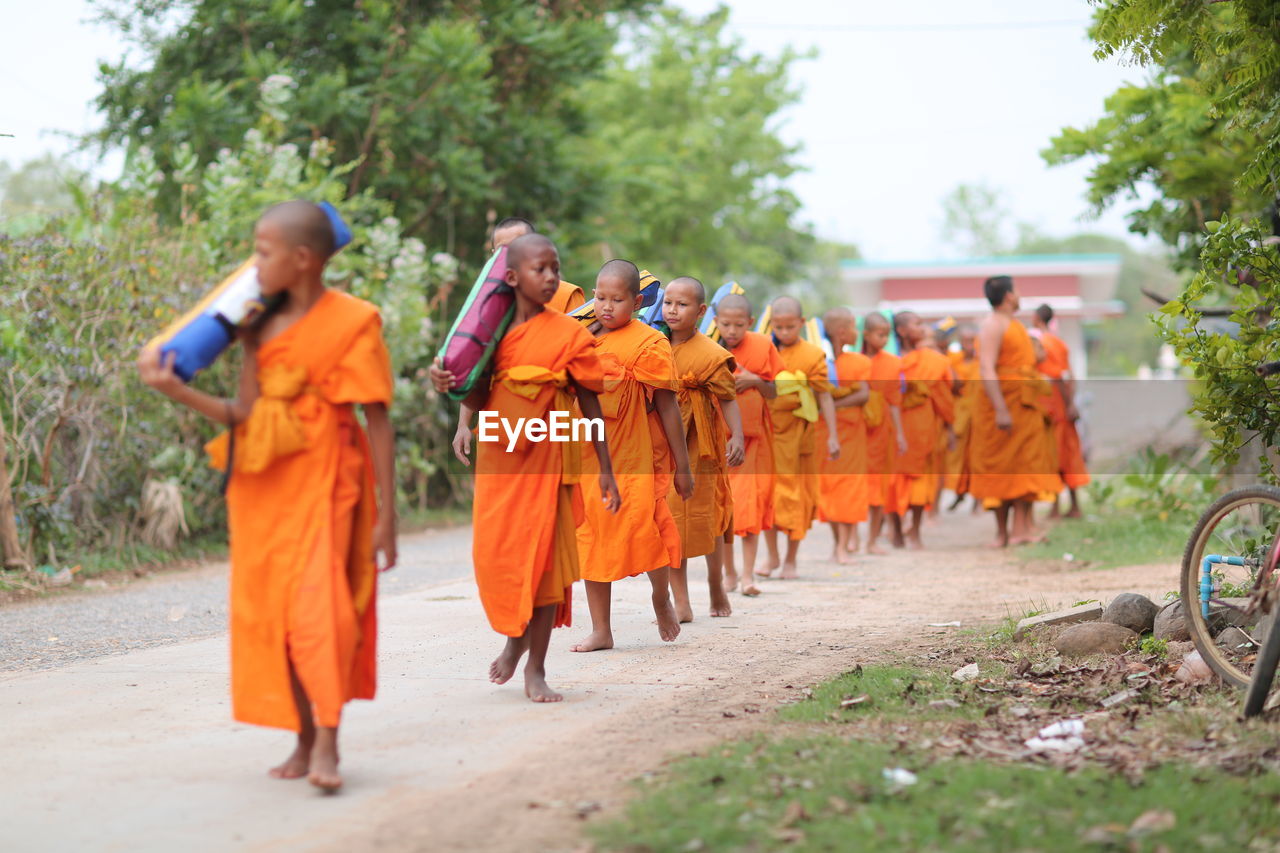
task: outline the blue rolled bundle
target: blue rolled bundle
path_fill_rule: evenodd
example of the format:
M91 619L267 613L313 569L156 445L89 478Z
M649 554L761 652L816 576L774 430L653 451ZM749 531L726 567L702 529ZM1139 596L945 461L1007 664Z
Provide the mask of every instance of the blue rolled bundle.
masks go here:
M160 346L162 357L174 356L174 371L184 382L188 382L200 371L210 366L232 343L238 329L254 321L271 308L263 300L257 276L254 258L250 258L234 272L220 283L190 311L154 339L151 344ZM329 219L334 231L335 251L349 244L353 236L352 231L335 208L327 202L319 202L319 206Z

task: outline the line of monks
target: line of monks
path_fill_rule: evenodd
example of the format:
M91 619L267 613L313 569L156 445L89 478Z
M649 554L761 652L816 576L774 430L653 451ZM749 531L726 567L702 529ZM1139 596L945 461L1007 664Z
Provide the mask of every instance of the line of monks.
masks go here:
M744 296L726 296L715 306L716 341L698 331L707 307L704 286L692 277L675 278L665 288L663 315L670 337L634 317L641 302L639 270L630 261L610 260L597 274L590 326L566 314L586 301L582 290L560 280L558 250L526 221L513 219L494 228L493 244L507 246L507 281L515 292L515 315L495 352L490 374L462 404L453 451L470 465L472 416L483 409L511 421L569 413L605 423L589 446L531 440L476 443L473 558L480 599L492 628L508 639L488 672L495 684L510 680L523 658L525 695L537 703L562 699L546 682L545 661L553 627L570 624L572 587L583 579L593 627L574 652L612 648L611 584L646 574L660 638L671 642L692 617L687 574L690 559L706 557L712 616L730 616L729 591L759 595L758 576L795 577L797 546L819 519L832 524L837 562L859 550L858 523L868 521L866 552L875 555L886 517L895 544L921 546L921 520L944 486L995 511L999 546L1035 540L1031 502L1056 497L1085 483L1066 347L1048 331L1052 313L1040 309L1034 336L1017 321L1018 295L1007 276L985 282L992 311L977 329L961 331L959 350L946 356L930 342L930 330L914 314L867 315L860 336L852 314L837 307L823 316L836 355L832 376L823 350L803 339L804 311L793 297L772 300L770 337L756 333L752 305ZM294 751L269 773L279 779L307 778L326 793L339 789L338 727L345 702L375 696L378 574L396 564L394 435L388 415L394 375L376 306L325 286L323 271L335 248L332 226L318 205L294 200L269 209L255 226L256 269L264 296L284 295L282 307L240 336L245 357L235 398L221 399L186 384L174 373L173 358L149 347L138 357L141 381L229 430L207 447L215 466L228 472L232 708L236 720L296 731ZM443 393L454 377L435 365L430 380ZM770 552L765 567L755 568L761 533ZM896 333L902 355L886 351Z
M631 261L609 260L596 276L591 324L565 315L586 301L581 289L560 280L557 248L526 221L511 219L494 229L494 246L507 245L508 280L518 296L515 319L497 348L491 376L463 402L453 450L470 465L473 413L486 409L502 419L547 418L556 410L605 421L605 436L591 447L522 441L476 444L473 556L480 597L492 627L509 639L488 673L495 684L510 680L526 654L525 691L534 702L559 701L544 679L551 628L570 624L572 584L583 579L592 625L588 635L570 648L578 653L613 648L611 584L630 577L648 577L659 637L670 642L693 617L688 585L689 560L706 558L712 617L731 615L730 591L759 596L759 577L796 578L798 548L816 521L831 524L836 562L845 563L863 546L857 525L867 521L866 554L882 554L882 534L898 547L922 548L922 522L945 488L995 512L998 546L1038 541L1030 507L1069 489L1076 514L1075 489L1086 482L1065 343L1051 333L1052 311L1042 305L1031 333L1014 316L1020 306L1011 278L995 277L984 284L993 311L979 326L960 329L958 350L948 353L917 314L866 315L861 327L844 307L826 311L822 324L835 352L833 376L824 349L804 339L805 317L800 301L785 295L770 302L770 334L757 334L753 306L744 295L726 295L710 310L702 282L684 275L666 284L662 309L669 337L639 319L641 274ZM437 365L430 372L437 391L447 391L454 377ZM715 339L699 331L706 311L714 310ZM756 567L761 533L769 555ZM896 335L900 355L890 354L890 335Z

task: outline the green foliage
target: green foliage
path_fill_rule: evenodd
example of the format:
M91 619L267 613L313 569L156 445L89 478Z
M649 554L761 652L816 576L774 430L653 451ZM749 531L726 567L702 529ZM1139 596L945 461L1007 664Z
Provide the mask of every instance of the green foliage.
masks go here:
M1063 130L1043 155L1052 164L1094 159L1089 198L1099 209L1136 194L1143 185L1153 187L1160 195L1150 206L1129 216L1133 231L1156 235L1178 250L1183 264L1193 266L1204 238L1201 223L1228 215L1256 217L1275 199L1280 149L1280 2L1276 0L1236 0L1230 3L1186 3L1181 0L1107 0L1099 3L1091 33L1097 45L1097 57L1125 56L1153 69L1145 85L1124 86L1106 101L1106 115L1089 128Z
M150 147L165 174L173 170L185 143L201 165L213 161L227 141L241 138L259 120L255 94L264 84L293 89L293 105L280 111L285 141L303 145L320 136L332 140L335 160L354 165L342 179L348 196L369 188L392 204L406 231L471 261L479 260L490 215L522 214L549 223L580 221L596 201L590 167L570 155L569 141L585 131L583 103L571 95L582 82L600 71L614 43L614 14L642 8L648 0L584 0L572 3L529 3L518 0L371 0L359 3L247 2L240 0L156 0L141 5L121 0L98 0L98 10L136 43L141 53L101 66L102 93L97 102L107 121L99 140L108 146ZM170 219L177 216L179 190L173 180L164 181L161 198Z
M1138 649L1142 654L1154 656L1162 660L1166 659L1168 654L1168 641L1151 635L1143 638L1139 644Z
M383 310L384 330L397 372L393 420L397 433L401 493L412 510L443 501L451 493L443 472L425 460L440 459L447 449L447 409L434 404L422 410L421 374L429 363L443 324L433 317L456 274L456 261L445 254L430 258L420 240L404 237L389 205L365 192L342 201L350 164L334 164L329 143L321 137L304 150L280 140L281 124L267 114L246 132L237 149L224 149L201 171L193 154L180 150L172 180L177 181L181 225L158 228L151 198L164 179L146 148L136 149L121 183L83 196L77 214L46 222L35 234L0 236L0 376L0 415L6 422L21 536L38 561L84 561L93 550L125 554L136 544L142 485L148 477L179 482L193 538L219 530L224 516L217 476L204 465L202 447L214 427L138 384L133 361L142 344L202 297L212 284L251 253L251 224L268 204L289 197L336 200L355 233L353 244L334 258L327 273L331 283L377 303ZM238 357L230 354L197 380L205 390L226 395L233 389Z
M815 722L827 720L849 720L868 712L877 716L888 715L897 718L908 716L925 719L944 717L973 717L981 714L982 708L978 703L963 704L971 689L939 673L901 666L860 666L851 671L824 682L813 689L812 694L806 700L781 708L780 719L794 722ZM959 703L958 707L930 706L930 702L949 699Z
M715 283L733 278L748 284L753 277L776 283L789 280L814 242L795 222L801 203L782 183L797 171L796 148L778 140L775 116L799 99L788 73L797 55L787 50L775 61L744 51L741 41L725 32L729 10L723 8L702 19L665 9L631 31L626 51L616 53L602 77L585 85L580 95L593 131L579 139L573 150L598 173L599 216L582 236L607 256L632 257L640 264L670 275L691 274ZM572 271L583 281L594 271Z
M1199 382L1192 409L1205 420L1217 459L1230 465L1239 460L1241 448L1249 441L1259 440L1265 448L1274 446L1280 433L1280 394L1273 381L1256 376L1255 367L1261 362L1280 358L1280 338L1272 311L1280 297L1280 254L1258 224L1231 217L1205 224L1209 234L1201 259L1203 267L1180 296L1163 307L1157 321L1162 335L1168 340ZM1213 303L1229 303L1233 310L1227 324L1205 316L1200 309ZM1263 473L1274 481L1276 475L1269 456L1262 456Z

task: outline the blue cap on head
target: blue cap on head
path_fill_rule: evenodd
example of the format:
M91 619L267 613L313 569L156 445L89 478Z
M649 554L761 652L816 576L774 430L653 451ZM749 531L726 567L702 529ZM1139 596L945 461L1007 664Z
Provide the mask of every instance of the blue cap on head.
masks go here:
M330 220L334 234L334 248L335 252L341 249L350 243L353 237L353 233L351 229L334 206L324 200L317 204Z

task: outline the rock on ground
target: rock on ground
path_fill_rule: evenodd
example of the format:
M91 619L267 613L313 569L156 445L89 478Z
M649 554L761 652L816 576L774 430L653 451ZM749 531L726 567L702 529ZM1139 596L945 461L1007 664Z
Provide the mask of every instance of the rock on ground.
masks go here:
M1122 626L1141 634L1151 631L1160 608L1146 596L1134 593L1125 593L1115 597L1107 606L1102 615L1102 621Z
M1123 626L1108 622L1093 622L1074 625L1062 630L1054 644L1058 652L1065 657L1085 657L1093 654L1122 652L1136 642L1139 637L1137 633Z
M1163 607L1156 616L1153 625L1153 633L1156 638L1174 641L1184 641L1190 639L1185 617L1182 600L1178 599Z

